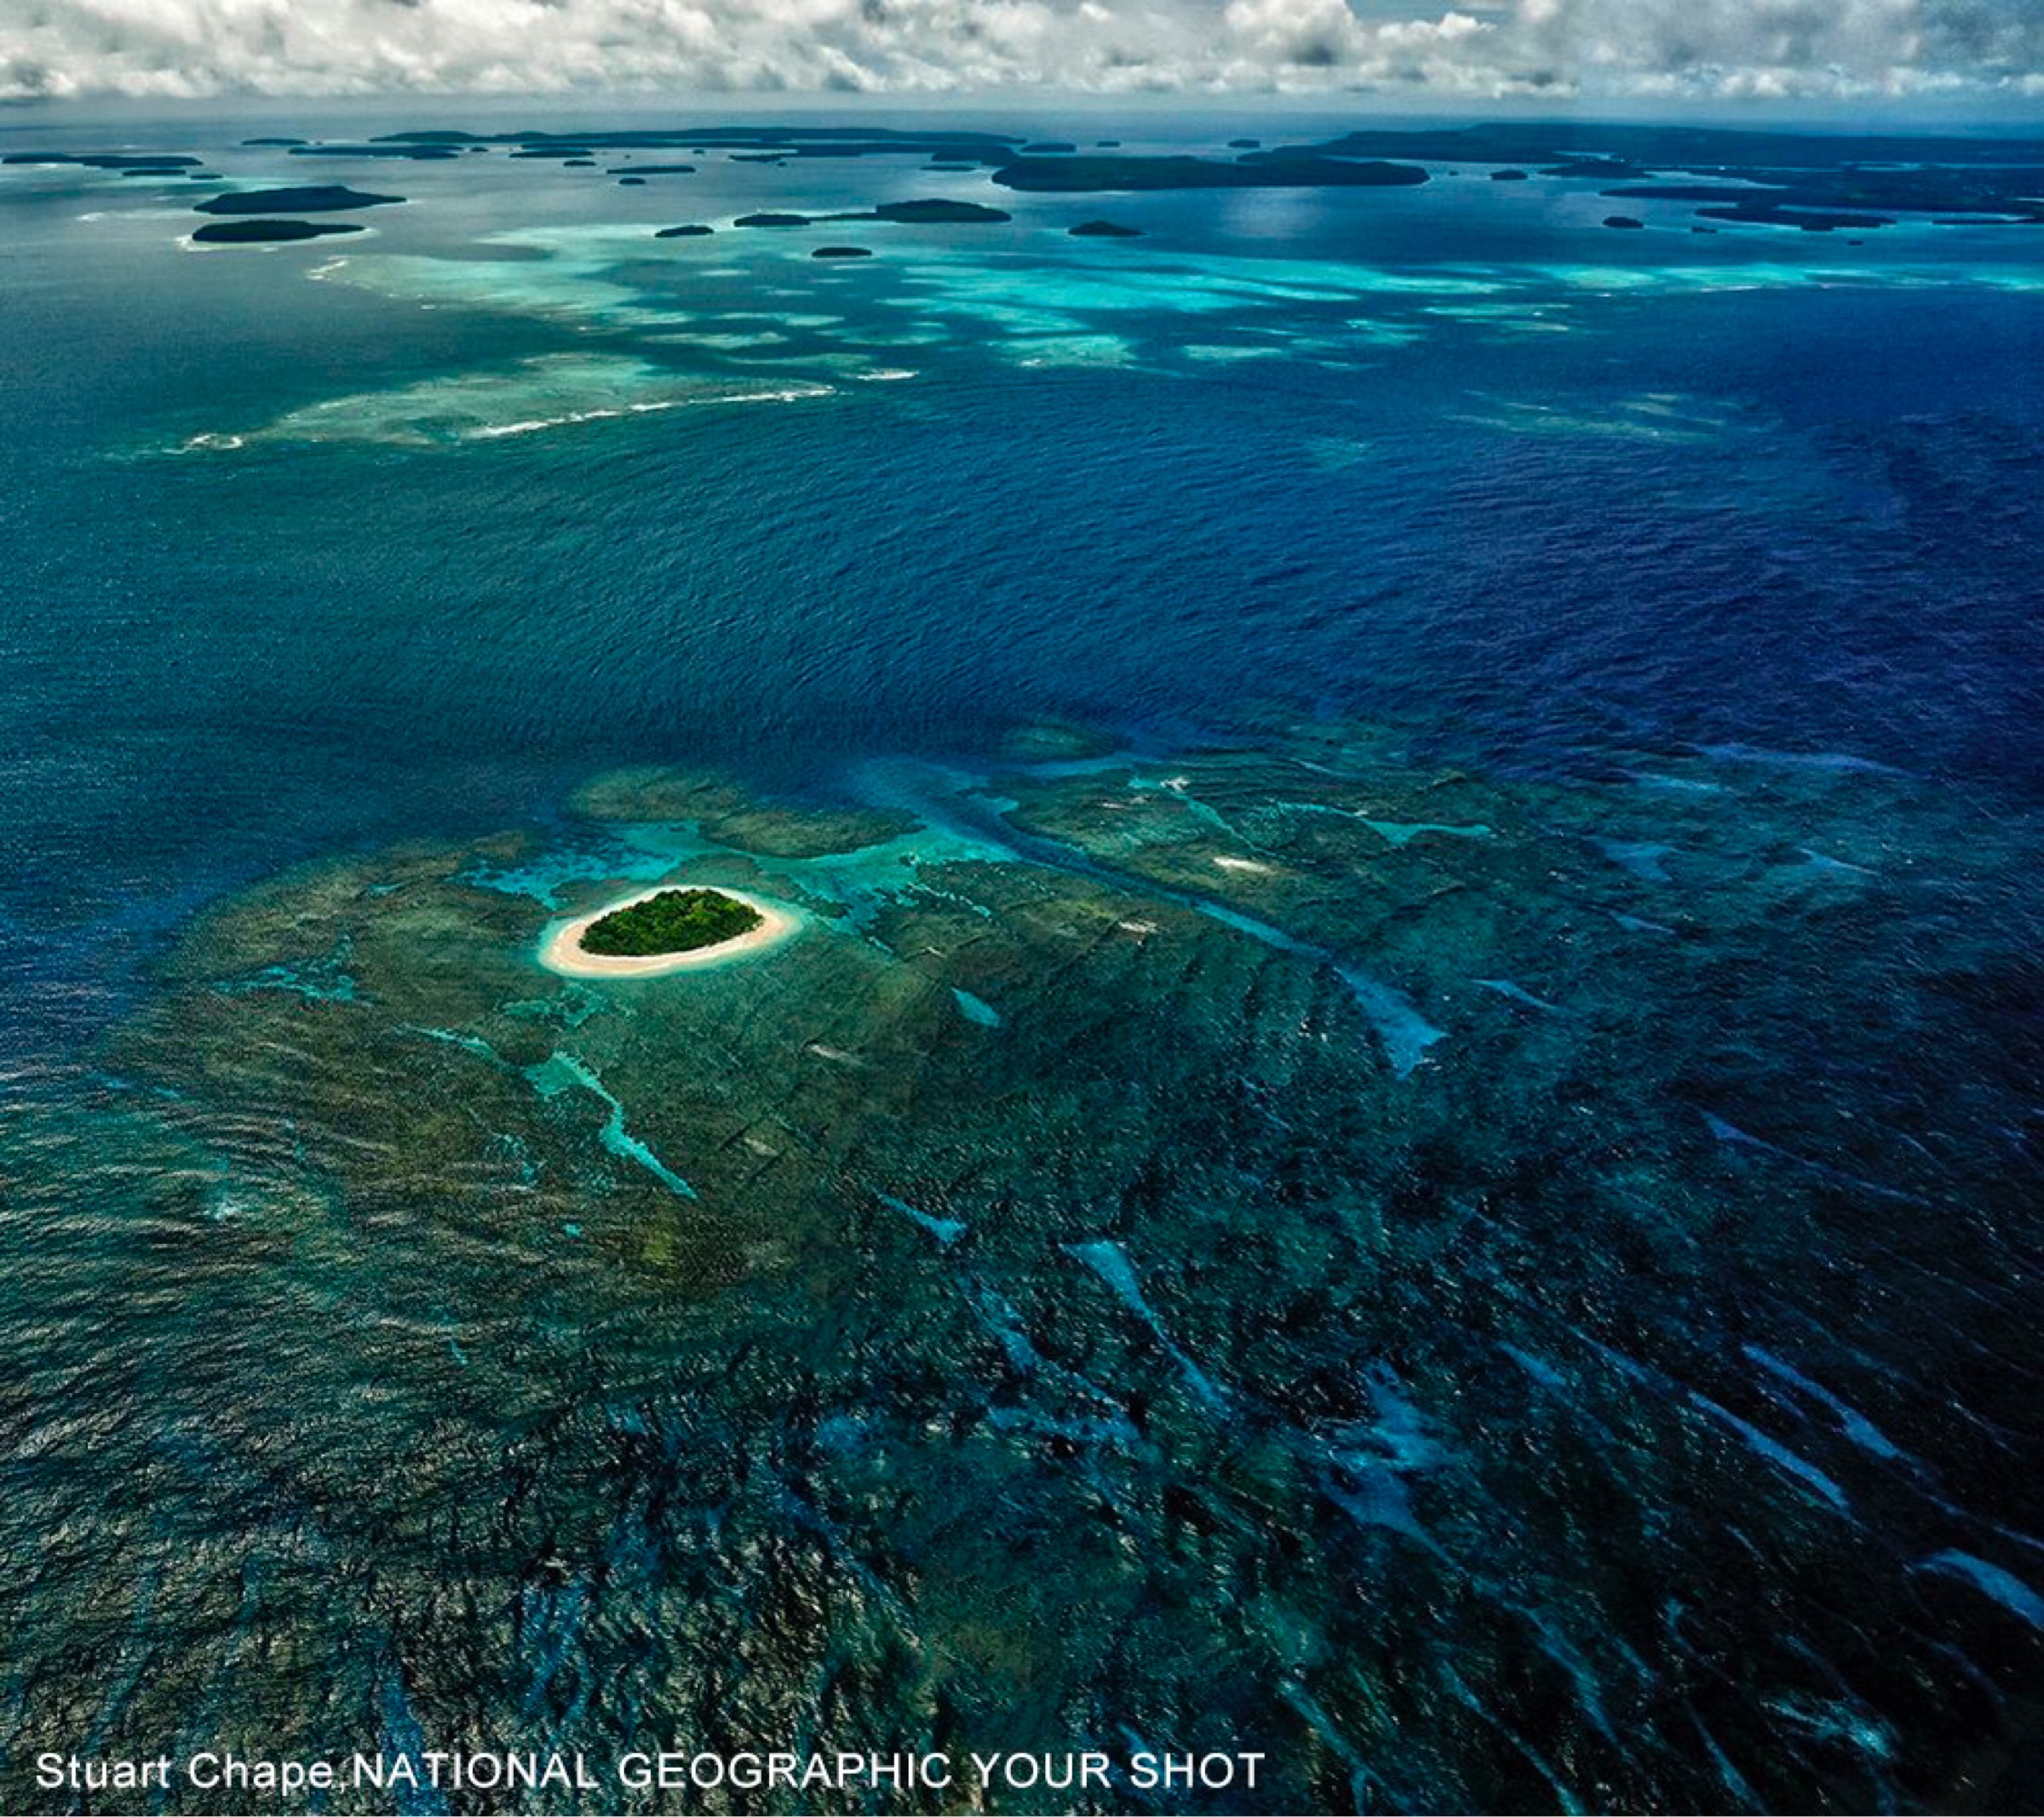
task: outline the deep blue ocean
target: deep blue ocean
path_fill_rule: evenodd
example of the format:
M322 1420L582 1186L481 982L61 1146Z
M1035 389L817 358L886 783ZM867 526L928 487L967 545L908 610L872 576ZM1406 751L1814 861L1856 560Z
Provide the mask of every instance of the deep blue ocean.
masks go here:
M264 1708L279 1746L401 1745L414 1734L602 1750L658 1725L966 1745L999 1731L1032 1745L1097 1735L1268 1745L1285 1761L1279 1803L1496 1808L2035 1808L2043 1637L2034 839L2044 778L2044 233L1909 222L1852 237L1728 225L1657 202L1644 232L1600 225L1610 203L1572 181L1493 185L1479 166L1407 191L1017 196L918 162L697 160L698 174L621 185L495 152L438 164L322 159L317 175L241 141L524 118L450 106L382 117L20 111L0 119L0 149L187 151L247 185L324 181L410 198L363 216L367 231L301 246L195 248L189 184L64 166L0 170L0 1045L10 1129L6 1611L0 1727L15 1766L33 1749L139 1746ZM1343 931L1362 871L1326 855L1305 918L1229 895L1202 936L1307 972L1331 952L1386 980L1432 1029L1423 1119L1387 1075L1324 1089L1408 1156L1368 1187L1304 1135L1299 1206L1367 1201L1400 1243L1424 1227L1431 1270L1379 1304L1344 1298L1339 1270L1297 1319L1341 1326L1393 1545L1321 1569L1286 1539L1306 1522L1241 1433L1181 1493L1237 1561L1187 1568L1145 1651L1006 1665L939 1579L1028 1574L1044 1510L939 1444L900 1481L984 1484L956 1508L801 1485L740 1565L672 1565L694 1600L772 1612L781 1548L829 1531L904 1601L890 1644L620 1694L652 1646L619 1559L652 1556L694 1446L630 1392L572 1367L464 1437L477 1496L514 1506L534 1472L615 1509L551 1514L500 1557L451 1478L411 1526L407 1448L439 1431L434 1387L384 1361L284 1383L365 1329L462 1331L517 1293L478 1260L502 1231L465 1223L430 1270L438 1308L399 1311L341 1264L305 1204L353 1242L406 1244L442 1160L350 1173L368 1138L292 1162L274 1134L347 1121L336 1100L278 1080L301 1053L322 1091L456 1103L351 1046L296 973L301 1035L223 1020L250 919L309 927L337 885L316 880L484 851L543 866L593 839L576 803L594 778L637 765L716 774L784 815L901 810L957 841L966 878L1021 798L1034 844L994 854L1087 892L1149 880L1160 914L1205 902L1184 870L1095 840L1051 795L1088 764L1130 765L1242 835L1232 883L1307 849L1243 829L1329 750L1375 751L1435 829L1547 829L1565 856L1418 887ZM1063 1180L1046 1253L1163 1376L1145 1398L1301 1369L1102 1260L1088 1220L1111 1201L1240 1273L1248 1308L1274 1267L1245 1250L1171 1156L1235 1148L1246 1206L1286 1166L1232 1135L1246 1092L1283 1099L1264 1015L1215 948L1157 1000L1099 1096L1070 1097L1080 1046L1048 1040L919 1093L921 1037L868 1049L805 1009L803 1038L868 1056L824 1109L778 1092L834 1194L881 1185L868 1162L899 1121L933 1155L914 1165L976 1230L1001 1204L986 1155L1004 1114L1015 1178ZM1594 1335L1612 1393L1682 1404L1743 1463L1697 1487L1688 1437L1599 1402L1543 1575L1499 1562L1537 1519L1484 1460L1519 1470L1536 1431L1416 1334L1474 1319L1536 1384L1574 1367L1467 1297L1509 1248L1556 1320ZM795 1246L806 1312L727 1289L772 1331L833 1329L874 1406L915 1403L864 1315L880 1288L860 1241L826 1219ZM151 1224L179 1172L297 1166L273 1247L228 1262ZM1586 924L1531 906L1579 863L1639 898L1576 896L1697 943L1720 966L1663 999ZM843 227L733 227L747 211L943 195L998 202L998 226L885 226L840 263L808 255ZM1411 915L1438 889L1481 890L1509 974L1444 957ZM1238 127L1140 112L1131 123L1017 123L1209 152ZM1582 1144L1633 1089L1702 1149L1611 1135L1596 1200ZM551 1304L508 1377L643 1299ZM1827 863L1869 880L1819 913L1754 866ZM1624 1611L1678 1603L1697 1649L1685 1678ZM1195 1607L1236 1613L1283 1665L1189 1640ZM1600 1225L1630 1203L1682 1224L1680 1264ZM1392 1720L1336 1607L1391 1649L1370 1671L1434 1688ZM1467 999L1537 1024L1538 1067L1472 1030ZM347 1622L326 1605L359 1594L385 1638L356 1690ZM1537 1608L1517 1647L1459 1625L1468 1599ZM906 965L915 944L851 881L838 906ZM775 1340L690 1327L723 1382ZM1537 1010L1566 983L1605 995L1565 1043ZM406 1022L511 1050L482 1022L412 1006ZM1125 1118L1171 1132L1107 1184ZM1423 1590L1415 1576L1493 1546L1490 1573ZM634 1462L584 1422L637 1406ZM1806 1682L1770 1679L1757 1652L1794 1642ZM1059 1366L1098 1384L1113 1366L1092 1338ZM945 1701L958 1659L1008 1688ZM1827 1447L1901 1486L1863 1493ZM176 1142L123 1083L152 1080ZM159 1295L146 1333L107 1308ZM416 1545L416 1573L377 1579L377 1561ZM353 1430L353 1405L384 1407L382 1437ZM1164 1080L1209 1038L1216 1069Z

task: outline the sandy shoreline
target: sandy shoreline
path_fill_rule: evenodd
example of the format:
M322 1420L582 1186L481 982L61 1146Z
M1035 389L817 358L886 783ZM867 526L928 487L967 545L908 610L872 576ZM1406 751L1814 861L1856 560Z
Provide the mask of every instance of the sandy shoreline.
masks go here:
M748 892L721 886L667 882L607 903L555 928L545 939L539 953L542 965L561 976L590 978L640 978L709 967L764 951L782 943L795 931L799 924L794 914ZM709 946L676 953L634 956L593 954L582 949L582 937L595 922L623 908L675 890L703 886L751 907L761 918L758 926L735 937Z

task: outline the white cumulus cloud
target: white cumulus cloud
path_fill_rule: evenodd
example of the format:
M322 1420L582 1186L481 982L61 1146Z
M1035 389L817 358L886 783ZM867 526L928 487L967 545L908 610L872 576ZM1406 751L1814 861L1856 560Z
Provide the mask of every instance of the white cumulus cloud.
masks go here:
M1524 95L1606 98L1903 96L1947 92L2034 95L2044 88L2044 0L1466 0L1441 12L1386 0L0 0L0 97L663 90L937 92L1036 86L1096 92L1388 92L1466 99Z

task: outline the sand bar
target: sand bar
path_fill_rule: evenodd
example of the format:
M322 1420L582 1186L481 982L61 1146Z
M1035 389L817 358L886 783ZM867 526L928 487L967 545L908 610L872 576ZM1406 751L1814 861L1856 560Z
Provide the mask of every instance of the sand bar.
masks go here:
M640 978L707 968L765 951L784 942L800 926L795 914L747 892L721 886L669 882L607 903L592 911L556 926L543 941L539 956L545 967L562 976L592 978ZM761 918L758 925L738 936L711 945L667 954L620 955L590 953L581 945L583 935L595 922L623 908L678 889L705 887L752 908Z

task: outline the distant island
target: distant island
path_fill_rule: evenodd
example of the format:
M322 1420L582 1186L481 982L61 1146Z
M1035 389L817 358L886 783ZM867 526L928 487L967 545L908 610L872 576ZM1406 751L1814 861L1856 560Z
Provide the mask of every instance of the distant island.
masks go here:
M918 198L880 203L869 213L852 213L824 217L835 220L870 219L904 224L995 224L1008 222L1013 217L1004 210L973 203L948 198Z
M1406 187L1427 184L1429 173L1415 165L1327 157L1307 149L1250 152L1227 163L1183 155L1014 156L992 170L992 182L1019 191L1049 192L1128 192L1219 189Z
M870 210L843 211L816 215L784 212L761 212L738 217L734 225L749 227L789 227L841 221L881 221L916 225L1008 223L1013 217L1005 210L973 203L946 198L921 198L881 203Z
M197 228L191 237L195 243L221 244L281 244L363 231L358 224L347 222L313 222L297 220L239 219L210 222Z
M669 886L644 892L569 921L554 931L543 945L541 960L551 970L571 976L611 977L648 977L709 965L775 946L795 931L794 916L743 891Z
M300 186L216 195L196 204L196 211L215 215L296 215L309 213L347 211L401 203L405 198L357 191L345 186Z
M113 171L123 175L179 175L201 167L201 159L192 155L121 152L72 153L52 151L12 152L0 158L0 163L9 165L53 166L67 165Z
M482 156L594 169L630 186L699 168L668 155L678 152L768 164L916 158L933 169L982 174L991 188L1025 194L1071 195L1273 189L1419 189L1438 173L1482 172L1499 184L1524 184L1530 176L1594 187L1611 200L1672 204L1694 213L1690 230L1869 233L1905 220L1987 228L2044 226L2044 140L1989 135L1862 134L1526 120L1454 127L1366 127L1306 143L1273 144L1231 138L1222 155L1128 152L1105 137L1081 153L1073 143L968 129L765 125L479 134L436 128L334 143L278 135L244 141L283 157L447 162ZM201 213L229 219L193 235L203 244L269 244L352 229L310 224L299 217L394 204L406 198L328 185L291 185L264 191L227 190L198 204ZM1008 223L1008 211L959 197L924 197L818 215L783 206L741 215L739 227L800 228L826 221L879 221L916 227ZM0 166L77 168L145 182L221 181L192 152L123 148L71 151L40 147L0 152ZM1134 238L1135 230L1089 221L1065 231L1080 238ZM1662 216L1629 213L1603 217L1613 229L1662 224ZM663 238L692 237L708 228L660 229ZM231 223L259 213L269 225Z

